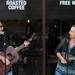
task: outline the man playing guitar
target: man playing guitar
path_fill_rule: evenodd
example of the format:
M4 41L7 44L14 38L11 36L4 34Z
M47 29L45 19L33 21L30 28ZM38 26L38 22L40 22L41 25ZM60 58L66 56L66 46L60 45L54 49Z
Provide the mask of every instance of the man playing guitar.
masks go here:
M5 40L7 39L6 36L4 29L3 23L0 21L0 75L12 75L12 71L10 71L10 72L6 71L7 69L4 68L8 66L11 65L14 63L19 59L19 56L17 52L21 49L28 46L30 43L29 41L24 41L24 43L20 47L17 48L14 48L12 46L10 46L6 48L6 44L5 45L6 41ZM10 61L10 58L13 57L13 60ZM4 70L5 70L5 73ZM7 41L8 42L8 41ZM10 68L10 67L9 68ZM8 69L9 70L9 69ZM3 72L4 72L4 73Z

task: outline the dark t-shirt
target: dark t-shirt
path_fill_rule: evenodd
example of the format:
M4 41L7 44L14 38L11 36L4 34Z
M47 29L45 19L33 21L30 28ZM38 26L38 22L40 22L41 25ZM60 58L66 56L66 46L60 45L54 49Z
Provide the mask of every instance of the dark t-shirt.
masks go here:
M69 40L67 38L63 38L59 44L56 48L55 52L57 53L58 52L62 52L60 53L65 52L68 54L71 54L75 56L75 47L74 45L71 49L69 46Z
M58 45L55 50L56 54L57 52L68 51L68 47L69 41L67 38L63 38Z
M0 33L0 51L5 51L7 46L11 44L10 43L9 39L10 41L8 33L4 32L5 33Z

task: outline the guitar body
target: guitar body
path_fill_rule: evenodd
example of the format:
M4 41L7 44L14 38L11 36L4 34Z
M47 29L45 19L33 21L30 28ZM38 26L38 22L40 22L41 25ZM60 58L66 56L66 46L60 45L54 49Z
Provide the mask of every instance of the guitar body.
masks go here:
M6 52L0 52L0 55L6 58L8 58L11 62L11 64L7 66L1 61L0 62L0 75L5 75L6 72L8 72L12 64L16 62L19 58L19 56L17 52L14 47L10 46L9 45L6 49Z

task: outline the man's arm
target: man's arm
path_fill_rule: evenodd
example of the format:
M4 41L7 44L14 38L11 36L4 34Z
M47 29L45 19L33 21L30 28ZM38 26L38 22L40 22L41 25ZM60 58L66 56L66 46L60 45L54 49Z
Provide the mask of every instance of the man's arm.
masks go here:
M24 43L25 47L29 46L30 42L26 41L24 41Z

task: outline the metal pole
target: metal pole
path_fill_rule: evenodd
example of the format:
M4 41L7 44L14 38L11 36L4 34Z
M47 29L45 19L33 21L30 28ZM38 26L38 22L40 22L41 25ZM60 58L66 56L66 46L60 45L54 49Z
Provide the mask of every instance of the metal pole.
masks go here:
M46 49L45 51L46 48L45 46L46 42L46 38L45 40L46 34L46 28L45 30L46 26L46 0L43 0L42 4L43 2L42 7L42 11L43 9L42 14L42 22L43 26L42 29L43 27L42 31L43 35L42 40L43 38L43 60L42 64L43 62L43 68L42 66L43 70L42 68L43 71L42 75L46 75Z

